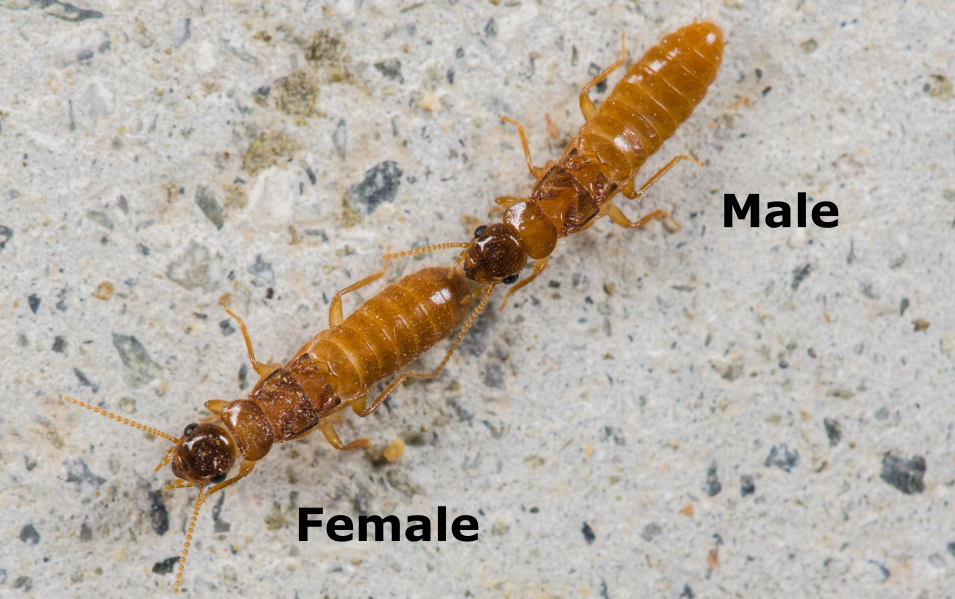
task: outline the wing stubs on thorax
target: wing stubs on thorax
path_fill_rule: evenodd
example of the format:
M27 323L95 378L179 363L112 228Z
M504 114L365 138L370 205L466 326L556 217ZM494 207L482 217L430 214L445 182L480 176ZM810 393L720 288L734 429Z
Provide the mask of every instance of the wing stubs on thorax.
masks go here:
M317 425L319 421L319 413L308 394L293 373L286 369L280 367L258 383L249 395L248 400L256 405L271 425L275 442L281 442L304 433Z
M300 351L300 361L307 361L315 374L310 375L312 381L321 378L340 401L349 401L363 395L372 384L392 375L460 327L468 313L471 296L471 283L457 272L450 276L446 268L426 268L405 277L370 298L343 321L341 325L320 333ZM303 386L310 387L304 380Z
M669 138L703 98L710 83L715 79L725 43L720 28L711 22L699 22L684 27L666 36L637 62L633 64L600 107L595 118L584 125L572 144L582 158L600 164L600 171L613 182L620 184L632 178L647 159ZM571 148L560 162L565 163Z

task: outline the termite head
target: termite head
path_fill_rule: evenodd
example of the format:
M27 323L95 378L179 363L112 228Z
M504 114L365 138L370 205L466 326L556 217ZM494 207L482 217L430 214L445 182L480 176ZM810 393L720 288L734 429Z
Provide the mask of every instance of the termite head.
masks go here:
M238 454L237 446L231 434L224 427L210 423L192 424L185 427L181 441L175 449L171 463L171 470L176 477L195 483L206 482L218 483L224 481Z
M471 245L466 254L463 273L470 279L480 283L499 283L511 284L517 281L520 272L526 264L528 257L537 260L548 257L557 245L557 231L537 202L523 201L512 206L505 214L503 223L478 227Z
M465 276L469 279L479 283L516 282L529 257L521 244L517 231L507 224L496 223L491 225L482 225L476 229L474 238L465 256L463 267Z

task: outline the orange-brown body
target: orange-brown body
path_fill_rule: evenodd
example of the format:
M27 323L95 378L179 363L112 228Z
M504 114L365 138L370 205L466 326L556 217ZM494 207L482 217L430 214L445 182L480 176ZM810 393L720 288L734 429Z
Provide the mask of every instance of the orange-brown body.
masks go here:
M255 358L246 326L233 312L226 310L239 321L253 367L261 377L247 398L232 401L210 400L205 404L221 421L188 424L179 438L69 397L67 401L164 438L174 444L156 470L168 463L177 479L167 489L199 485L199 492L187 530L173 592L178 593L199 509L209 496L247 476L274 444L295 439L319 429L334 448L344 450L366 447L375 451L379 458L396 459L387 449L383 456L366 437L347 443L342 442L328 416L350 405L359 416L368 416L406 377L433 378L440 373L476 317L486 305L494 286L488 286L477 309L467 315L474 296L471 282L456 268L426 268L404 277L365 302L347 318L342 318L342 296L382 278L387 269L387 257L385 269L338 292L330 303L330 327L305 344L284 367L260 363ZM440 365L430 373L406 372L399 375L369 404L365 398L371 386L409 364L460 327L460 331ZM237 475L226 479L237 458L243 458ZM205 492L205 484L214 485Z
M246 399L230 403L222 412L229 413L237 402L250 402L256 406L270 426L274 443L302 437L316 427L323 416L365 396L372 385L396 372L416 359L463 324L472 298L471 284L458 272L442 268L427 268L402 278L365 302L339 325L322 331L302 347L288 363L262 378ZM259 459L265 454L258 450L252 458L242 451L247 459ZM233 429L241 451L243 443ZM227 427L236 429L224 417Z
M558 162L546 168L534 168L526 155L537 181L528 199L521 201L505 201L510 207L503 218L509 232L485 229L483 237L477 235L465 259L465 273L470 279L481 282L500 281L519 272L528 258L545 259L553 250L559 237L565 237L590 225L597 218L611 212L609 202L619 191L632 192L633 179L641 167L690 115L695 106L702 100L720 65L724 43L720 28L711 22L699 22L684 27L665 37L629 69L597 110L585 95L590 86L606 76L607 71L585 88L581 96L581 106L587 119ZM627 222L612 213L615 222Z
M665 37L629 68L599 108L595 117L584 124L559 161L535 186L530 198L539 203L562 237L580 229L599 213L600 206L618 192L621 185L633 178L644 164L690 115L695 106L703 99L711 82L715 79L722 56L723 41L720 29L712 23L702 22L684 27Z

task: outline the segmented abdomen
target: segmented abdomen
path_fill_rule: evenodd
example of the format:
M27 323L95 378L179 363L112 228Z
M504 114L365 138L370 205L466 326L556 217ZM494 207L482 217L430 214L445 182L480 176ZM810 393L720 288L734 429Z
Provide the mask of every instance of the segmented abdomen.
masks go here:
M450 274L448 268L425 268L401 279L365 302L338 326L322 332L303 348L319 367L326 367L333 377L332 384L338 397L346 401L363 395L372 384L389 376L413 361L441 340L447 337L463 324L471 299L471 283L458 272Z
M686 26L663 38L659 44L649 49L639 62L633 64L600 107L595 118L585 124L575 140L575 146L584 159L594 160L601 165L600 170L614 182L622 183L632 178L643 164L675 131L678 126L689 117L694 107L704 98L709 84L715 79L725 45L720 28L712 22L701 22Z

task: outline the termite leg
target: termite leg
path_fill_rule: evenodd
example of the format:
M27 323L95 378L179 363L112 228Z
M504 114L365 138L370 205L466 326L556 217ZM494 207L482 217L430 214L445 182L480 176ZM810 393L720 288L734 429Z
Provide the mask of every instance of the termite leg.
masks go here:
M707 164L699 161L687 155L679 155L674 158L656 173L638 190L634 190L635 184L633 179L624 184L620 192L630 199L634 199L644 195L649 188L678 163L683 160L687 160L705 168Z
M519 197L515 196L502 196L495 199L494 202L499 206L505 209L509 208L520 202L525 201L526 198Z
M499 308L499 310L503 311L511 295L537 278L546 268L548 264L549 256L536 261L534 265L533 271L531 276L517 283L510 288L507 293Z
M342 451L347 451L363 447L367 447L374 451L379 459L383 457L371 441L364 437L351 442L347 444L343 443L331 423L323 423L318 426L328 442L335 448Z
M500 115L499 118L503 121L514 125L518 128L518 132L520 137L527 166L531 174L535 179L539 179L546 173L546 169L543 167L535 167L533 164L525 131L521 123L513 119Z
M250 361L255 371L261 376L265 376L271 372L273 368L266 364L257 361L255 357L251 340L246 326L243 319L226 307L225 310L230 316L236 320L240 327L247 349Z
M613 222L625 228L639 228L644 226L652 220L660 220L670 232L674 232L680 229L681 225L671 216L669 212L661 209L655 210L644 216L636 221L630 221L619 208L610 201L604 206L607 206L607 213Z
M203 405L214 414L211 416L202 418L200 421L204 423L207 422L212 422L218 419L221 411L229 402L222 400L209 400Z
M388 269L389 265L389 255L386 253L382 270L340 290L332 299L329 311L329 323L331 327L339 326L343 320L342 298L345 294L359 289L370 284L384 276Z
M602 71L593 79L582 88L579 95L579 101L581 110L586 121L590 121L597 115L597 109L593 102L588 95L590 89L601 82L612 72L624 64L626 57L625 34L621 33L621 56L618 60Z
M177 446L174 446L167 451L160 463L156 466L155 471L157 472L160 470L172 460L173 454Z
M221 483L215 485L207 492L203 496L203 503L212 494L229 486L248 475L253 471L256 462L245 459L243 459L239 472L237 475Z
M225 400L210 400L205 402L204 406L209 410L218 416L219 413L229 402Z
M486 306L490 299L491 294L496 285L491 284L484 293L481 301L477 308L473 311L457 336L440 364L431 373L413 372L401 374L386 387L375 399L370 405L366 405L366 398L363 397L352 404L352 408L358 416L365 417L369 415L406 379L411 377L429 380L437 377L443 370L458 346L478 316Z

